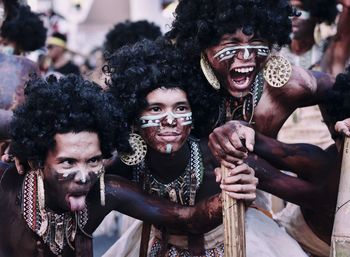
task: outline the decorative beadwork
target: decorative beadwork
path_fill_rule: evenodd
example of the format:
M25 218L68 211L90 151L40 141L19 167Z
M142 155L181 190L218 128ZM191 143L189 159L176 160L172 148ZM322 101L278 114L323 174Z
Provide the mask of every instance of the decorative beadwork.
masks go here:
M89 236L83 229L88 221L88 213L87 208L77 212L68 212L59 214L47 209L40 210L39 206L38 185L38 171L33 171L26 174L22 188L22 211L24 219L31 230L41 237L44 243L48 245L51 251L56 255L60 255L67 244L73 251L74 249L73 244L78 227L84 234Z
M259 101L262 95L264 86L264 80L263 76L260 72L255 78L253 85L250 90L249 94L243 98L240 104L235 99L231 97L223 99L223 100L219 108L219 114L218 119L215 125L221 125L230 120L243 120L251 123L253 120L255 108Z
M161 197L169 199L170 201L179 203L182 205L194 205L195 201L196 193L201 183L203 174L203 162L199 144L199 141L193 138L189 138L188 142L190 146L190 161L185 169L184 173L173 181L169 183L165 184L157 180L152 174L147 165L144 161L134 166L133 170L134 180L141 185L143 189L151 194L156 194Z
M167 247L167 251L165 255L165 256L170 257L193 257L189 250L180 248L172 245L168 245ZM209 249L205 249L205 254L200 256L207 257L224 257L224 244L222 243L213 248ZM150 252L148 256L151 257L158 257L160 253L161 249L161 243L162 242L157 239L155 239L155 240L151 247Z
M132 154L124 154L120 155L120 160L127 165L131 166L139 163L143 160L146 155L147 151L147 147L146 143L140 135L133 133L132 132L129 136L129 142L133 152Z

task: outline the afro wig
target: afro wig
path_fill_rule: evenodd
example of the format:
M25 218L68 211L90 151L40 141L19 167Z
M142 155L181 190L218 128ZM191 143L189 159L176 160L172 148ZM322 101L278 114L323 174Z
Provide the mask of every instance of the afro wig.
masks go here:
M337 7L337 1L335 0L303 0L302 2L305 10L310 12L310 14L317 22L318 23L326 22L326 23L330 24L334 22L338 12Z
M1 37L13 42L16 43L17 47L22 51L33 51L39 49L45 45L47 31L43 24L38 15L34 13L30 10L29 6L21 6L13 12L10 17L7 18L2 25L1 30Z
M110 157L115 145L118 145L122 151L129 150L128 138L125 132L126 125L121 110L117 105L111 95L105 92L97 85L88 81L84 81L81 77L74 75L69 75L58 80L52 75L46 80L35 78L29 81L25 89L26 100L24 104L15 109L10 133L12 141L10 150L12 154L22 160L31 160L43 163L45 161L48 151L55 146L54 136L58 133L63 133L87 131L97 133L100 141L102 154L106 158Z
M143 109L147 106L146 98L149 93L154 90L161 87L168 88L180 88L186 93L192 109L195 131L198 136L207 132L206 127L209 123L210 116L209 113L216 112L218 108L220 100L216 93L210 94L209 90L215 90L208 87L205 80L197 66L193 66L185 60L182 52L174 47L170 42L161 38L156 41L143 40L130 47L126 46L117 51L107 60L107 65L103 68L110 77L107 83L110 91L122 105L130 127Z
M2 0L4 6L5 16L6 19L11 19L20 5L18 1L14 0Z
M125 45L133 44L142 39L147 39L154 40L162 35L160 28L156 25L145 20L133 22L128 21L121 23L116 24L107 34L104 44L104 50L109 53L112 53L120 48Z
M172 25L172 29L167 33L167 37L175 41L180 46L198 57L200 52L209 47L217 44L223 35L229 33L234 33L237 29L242 28L244 33L248 35L255 34L267 40L270 45L274 45L281 46L290 42L291 25L291 21L290 17L295 16L296 12L290 5L288 0L180 0L175 12L175 19Z
M330 124L330 125L334 125L338 121L345 120L343 119L349 118L350 114L350 66L348 66L345 73L338 74L336 78L336 81L332 89L327 96L326 102L325 107L326 105L327 118L326 122Z

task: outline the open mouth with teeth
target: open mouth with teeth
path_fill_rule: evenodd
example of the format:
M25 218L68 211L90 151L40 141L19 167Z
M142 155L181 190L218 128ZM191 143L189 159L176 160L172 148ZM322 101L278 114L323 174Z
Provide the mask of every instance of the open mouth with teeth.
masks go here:
M239 90L240 92L245 91L250 88L251 83L253 82L256 74L255 70L255 66L247 66L245 67L240 67L234 68L230 70L230 86L236 90Z

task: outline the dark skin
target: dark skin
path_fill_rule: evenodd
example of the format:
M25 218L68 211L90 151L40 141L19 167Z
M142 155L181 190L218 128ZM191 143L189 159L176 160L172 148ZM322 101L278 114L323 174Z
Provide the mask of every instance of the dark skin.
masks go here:
M165 183L169 183L182 174L189 160L190 154L189 144L185 143L178 152L172 154L172 155L160 153L154 150L149 150L146 156L147 162L152 173L156 178ZM215 182L215 174L212 172L218 165L215 159L211 154L207 146L207 141L202 140L200 144L202 152L204 168L203 181L196 195L196 202L218 193L221 191L219 184ZM107 168L107 172L117 174L131 180L132 167L121 163L119 159L117 159ZM248 180L248 175L243 179ZM163 172L165 169L167 172Z
M182 125L181 119L174 119L168 115L160 120L159 126L139 127L140 133L147 144L147 153L145 161L153 176L158 180L165 184L169 183L183 174L190 160L190 145L186 141L192 128L188 125ZM163 88L157 88L149 93L146 98L148 104L140 114L140 117L148 117L147 115L163 114L170 110L174 113L183 114L191 110L185 92L178 88L165 89ZM203 179L196 195L196 201L199 201L207 197L220 192L220 186L216 184L213 172L214 168L218 166L218 164L210 152L207 146L207 140L201 140L200 144L203 161L204 169ZM240 184L246 184L246 187L236 192L231 196L239 199L252 200L255 198L255 187L257 180L252 176L253 170L247 167L242 172L242 178L236 182ZM169 154L164 150L167 143L171 143L173 151ZM125 167L123 174L132 174L132 167ZM112 171L118 171L122 169L113 166ZM171 138L172 133L178 135Z
M275 138L283 124L296 108L318 104L325 97L327 90L333 85L334 79L328 75L323 73L308 71L296 66L292 66L291 76L286 84L279 88L271 87L265 80L262 95L255 109L253 121L253 128L261 133L270 137ZM240 29L234 33L224 35L218 44L205 50L206 55L210 64L213 69L226 93L227 96L239 102L240 101L239 94L246 95L252 85L254 74L257 74L264 66L265 62L261 62L254 54L246 59L234 56L224 61L219 61L214 55L226 45L235 46L254 45L255 43L269 45L263 38L252 35L245 35ZM247 131L237 131L236 126L232 121L228 121L223 125L214 129L209 136L209 146L215 157L223 163L234 163L240 160L246 156L247 150L251 150L250 144L254 144L253 136ZM254 67L253 71L247 75L250 84L241 85L227 82L234 80L238 70L247 67ZM240 140L245 138L245 144Z
M328 149L324 150L316 146L307 144L286 144L265 136L260 133L256 133L254 152L244 161L253 167L259 180L258 188L259 188L292 203L299 205L305 220L313 232L322 240L330 244L334 218L334 212L336 205L340 173L340 165L341 157L335 145L331 145ZM296 173L299 177L293 177L280 172L280 170L287 170ZM226 181L225 189L229 191L231 181L229 177ZM219 174L218 169L215 173Z
M315 18L311 17L307 19L298 17L293 17L292 22L293 38L290 47L291 51L297 55L301 55L311 49L315 42L314 37L314 30L317 23ZM299 0L291 0L291 5L305 11L304 9L303 2Z
M335 143L324 151L316 146L304 144L288 145L268 138L258 134L256 138L257 142L255 152L265 159L268 166L256 169L256 173L260 180L261 188L288 201L292 202L301 206L301 210L307 223L316 235L324 241L330 244L334 218L334 212L336 205L340 173L341 156L338 152ZM289 170L297 174L298 178L291 177L280 172L278 169ZM269 146L265 147L261 146L268 142ZM268 162L274 164L275 168L271 167ZM264 169L268 170L268 174L263 172Z
M97 227L106 215L112 210L117 210L126 214L145 221L160 225L165 225L171 228L178 229L186 229L194 233L202 233L210 230L222 222L220 197L217 195L192 207L185 208L157 198L146 195L132 183L115 175L109 175L105 177L106 183L106 207L101 207L100 202L98 185L94 186L88 195L87 205L89 213L94 215L89 215L89 221L85 228L85 232L91 234ZM54 256L46 245L40 242L39 237L34 234L25 222L21 214L20 203L18 196L22 186L23 176L18 175L14 168L7 165L2 164L4 170L6 166L8 169L2 178L1 185L0 206L2 210L0 214L0 225L6 233L0 233L0 257L25 256L50 256ZM68 246L63 251L63 256L75 256L75 254ZM39 241L40 246L38 251L37 245Z
M320 64L322 71L329 73L335 76L340 73L343 72L347 62L350 56L350 50L349 46L350 42L350 28L348 25L350 21L350 0L338 0L338 4L339 3L343 6L343 10L339 17L337 28L337 33L332 40L323 57Z

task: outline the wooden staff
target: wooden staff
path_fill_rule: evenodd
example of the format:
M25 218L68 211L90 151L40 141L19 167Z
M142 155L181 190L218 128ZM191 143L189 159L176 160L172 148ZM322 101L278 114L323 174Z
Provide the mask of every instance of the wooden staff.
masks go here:
M350 220L349 216L350 210L350 141L349 137L346 137L344 143L340 178L339 185L337 204L335 218L333 228L331 243L331 257L345 257L349 256L350 250Z
M223 190L222 195L223 209L222 207L223 214L224 236L224 247L225 257L246 257L245 240L245 209L244 202L240 200L238 201L232 198ZM222 174L222 178L226 178L228 174L228 169L221 164Z

